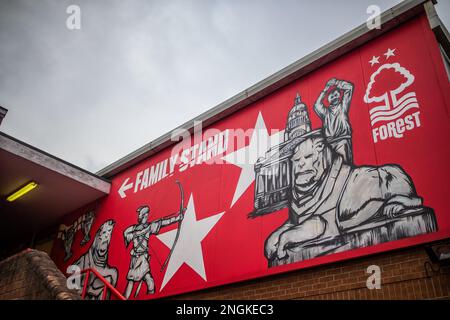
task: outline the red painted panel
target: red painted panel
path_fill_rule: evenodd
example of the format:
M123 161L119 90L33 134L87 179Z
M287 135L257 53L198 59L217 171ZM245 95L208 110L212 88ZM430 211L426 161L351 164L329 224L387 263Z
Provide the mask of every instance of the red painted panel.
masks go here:
M83 268L94 267L130 298L151 299L318 265L432 241L450 237L450 221L447 208L450 151L448 144L450 129L449 115L449 85L437 44L424 16L420 16L213 125L198 138L165 150L114 177L111 193L108 197L67 217L53 249L53 258L63 270L73 263ZM95 297L101 291L92 280L90 294ZM267 136L282 137L275 142L266 140ZM91 210L95 213L93 222L86 213ZM212 155L209 162L199 154ZM84 234L90 235L82 245Z

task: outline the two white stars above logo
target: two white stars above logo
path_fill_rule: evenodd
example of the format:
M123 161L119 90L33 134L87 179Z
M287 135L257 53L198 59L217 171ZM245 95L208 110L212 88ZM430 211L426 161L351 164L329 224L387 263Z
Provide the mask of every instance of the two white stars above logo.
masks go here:
M393 49L388 48L386 52L383 55L387 56L386 57L386 61L389 57L394 56L395 56L394 51L396 50L395 48ZM369 60L369 62L371 65L372 66L375 64L381 63L379 61L380 56L373 56L371 60Z

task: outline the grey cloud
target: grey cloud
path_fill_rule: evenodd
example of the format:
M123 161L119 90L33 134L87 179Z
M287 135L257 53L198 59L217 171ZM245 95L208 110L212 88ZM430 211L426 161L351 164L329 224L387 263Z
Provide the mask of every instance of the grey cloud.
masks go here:
M1 130L84 168L95 171L143 145L298 59L365 21L367 17L366 9L374 0L354 1L232 1L178 1L112 0L108 1L0 0L0 105L10 109ZM76 3L82 8L82 30L70 31L65 27L67 5ZM383 10L400 2L392 0L375 1ZM450 11L448 3L439 3L439 11Z

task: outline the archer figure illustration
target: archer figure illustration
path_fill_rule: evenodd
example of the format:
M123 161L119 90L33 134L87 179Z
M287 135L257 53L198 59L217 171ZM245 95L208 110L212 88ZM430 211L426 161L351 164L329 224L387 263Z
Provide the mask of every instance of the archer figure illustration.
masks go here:
M131 296L135 282L139 283L134 296L136 297L139 293L143 281L145 281L147 288L147 294L154 294L155 290L154 280L152 276L150 268L149 241L150 236L158 234L161 228L172 224L178 222L180 223L178 230L180 230L183 214L186 209L184 206L184 194L182 186L180 182L176 181L180 189L181 195L181 202L179 211L176 213L163 218L148 222L148 218L151 208L147 205L140 206L137 210L138 216L138 223L127 228L124 232L124 238L126 248L131 242L133 246L130 253L131 259L127 279L128 283L124 294L127 299ZM172 253L173 247L162 267L164 269ZM175 246L176 239L173 246Z

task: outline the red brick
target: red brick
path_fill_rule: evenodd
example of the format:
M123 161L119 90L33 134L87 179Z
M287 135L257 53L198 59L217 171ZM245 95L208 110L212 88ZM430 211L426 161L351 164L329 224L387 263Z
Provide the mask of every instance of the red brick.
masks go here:
M245 297L245 299L388 299L420 299L449 298L450 285L448 273L443 275L433 274L431 278L427 278L423 267L428 258L423 248L418 247L395 252L388 252L374 256L329 265L314 269L300 270L281 275L275 275L270 278L262 279L255 282L232 284L228 286L226 291L221 288L214 288L202 293L197 292L176 297L178 299L229 299L233 297ZM367 267L373 264L380 266L382 273L381 290L370 290L366 288L366 282L368 275L366 271Z

